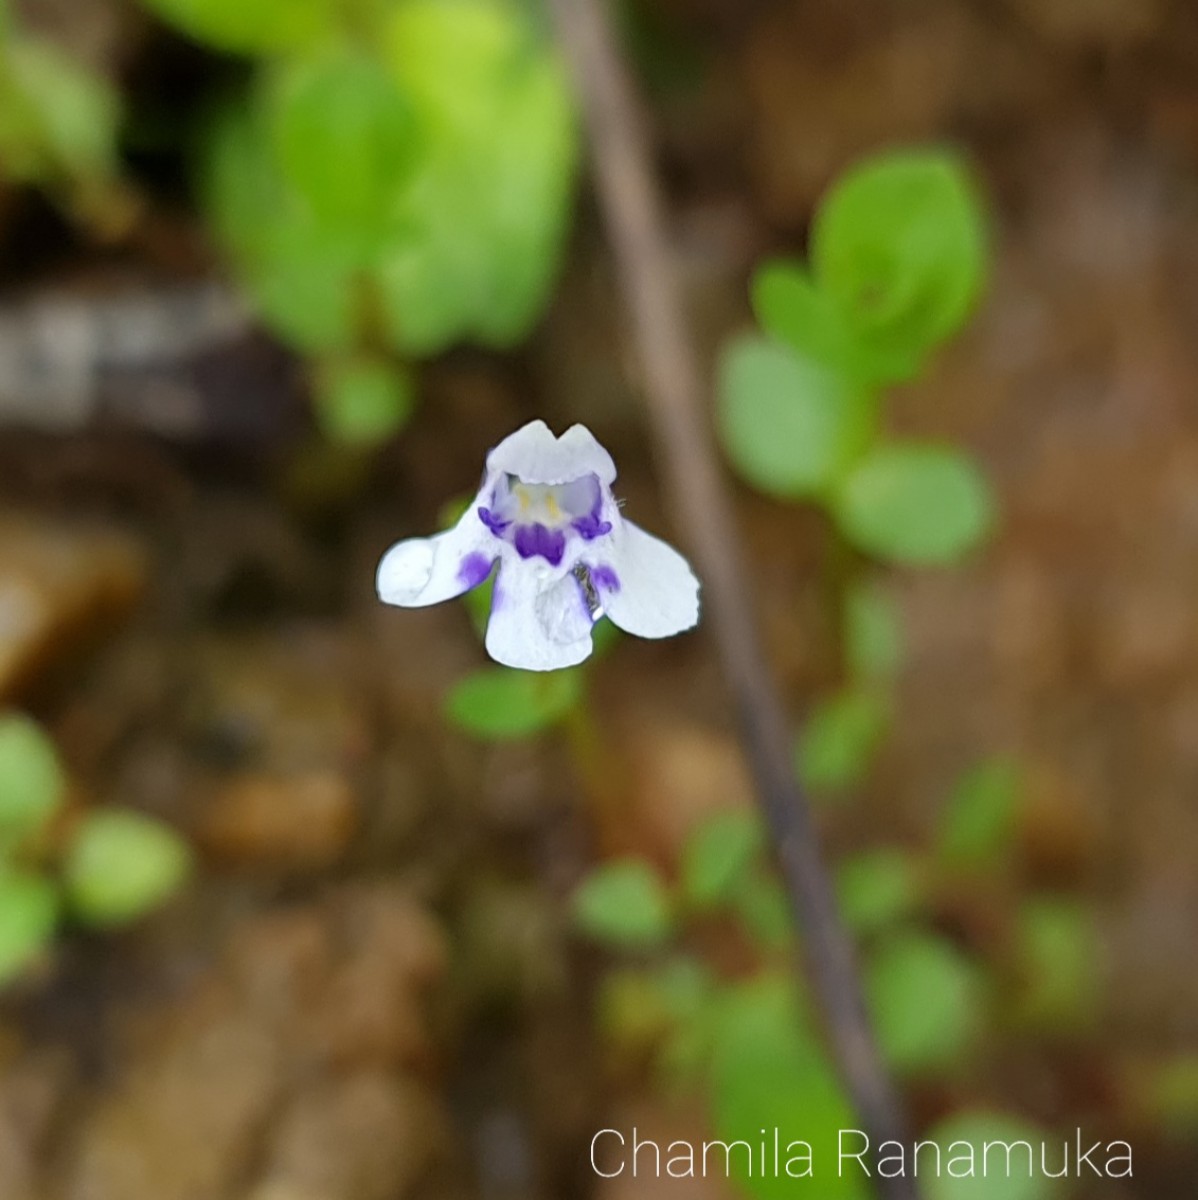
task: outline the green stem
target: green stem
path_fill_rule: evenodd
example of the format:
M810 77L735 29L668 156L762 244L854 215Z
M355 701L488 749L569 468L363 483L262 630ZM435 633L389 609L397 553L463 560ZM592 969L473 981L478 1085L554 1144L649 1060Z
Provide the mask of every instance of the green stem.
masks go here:
M834 651L838 685L848 682L850 674L846 617L847 601L850 592L860 578L863 564L860 556L835 527L830 525L821 568L821 581L827 629Z
M589 690L585 684L578 701L568 712L562 724L571 757L589 804L602 853L611 854L624 848L627 842L627 773L623 763L611 751L593 714Z

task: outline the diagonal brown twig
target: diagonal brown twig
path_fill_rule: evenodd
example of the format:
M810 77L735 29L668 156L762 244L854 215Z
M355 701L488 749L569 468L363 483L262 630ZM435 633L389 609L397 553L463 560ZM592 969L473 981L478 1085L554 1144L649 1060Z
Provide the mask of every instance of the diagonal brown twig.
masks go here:
M650 151L631 80L616 45L603 0L551 0L559 37L571 63L582 104L598 193L606 219L644 375L644 392L670 501L704 581L705 607L740 718L744 745L805 949L808 967L847 1089L873 1142L904 1137L901 1108L880 1060L863 1002L852 944L839 918L808 805L794 776L786 716L757 634L728 490L721 474L702 402L704 395L697 359L686 327L664 235L661 205L653 180ZM910 1200L917 1194L911 1179L877 1180L879 1189L890 1200Z

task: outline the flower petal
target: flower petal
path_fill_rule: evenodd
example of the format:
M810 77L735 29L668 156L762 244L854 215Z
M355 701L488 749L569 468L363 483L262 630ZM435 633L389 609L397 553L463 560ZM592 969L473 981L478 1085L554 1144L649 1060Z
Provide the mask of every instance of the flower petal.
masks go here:
M413 538L397 543L386 552L379 565L376 577L378 596L386 603L407 607L423 607L456 597L481 583L489 574L497 553L497 544L472 507L453 529L431 538Z
M668 637L694 626L699 618L699 583L685 558L665 542L647 533L632 522L623 521L613 539L607 561L591 568L591 577L597 588L606 615L619 627L629 633L646 638Z
M538 620L550 639L559 643L567 644L590 638L594 621L581 584L573 574L568 574L538 594L535 601L535 606Z
M565 484L592 473L605 485L610 486L617 475L613 459L584 425L575 424L558 439L543 421L535 420L508 436L491 451L487 459L488 471L514 475L527 484Z
M495 585L485 644L488 654L496 661L507 666L536 671L554 670L576 665L591 654L591 621L579 586L571 575L546 575L536 567L513 557L505 556Z

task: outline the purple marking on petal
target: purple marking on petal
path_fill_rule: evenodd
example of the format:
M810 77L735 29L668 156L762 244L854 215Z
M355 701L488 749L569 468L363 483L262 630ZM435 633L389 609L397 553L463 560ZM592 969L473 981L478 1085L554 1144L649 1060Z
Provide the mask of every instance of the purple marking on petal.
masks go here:
M573 522L573 527L585 541L590 541L611 531L612 523L605 521L600 521L595 511Z
M619 592L621 585L619 578L614 569L606 565L601 565L592 567L587 567L593 584L597 589L613 592Z
M565 551L565 535L561 530L548 528L540 523L516 526L514 542L515 547L522 558L542 557L554 567L560 565Z
M474 552L467 555L461 562L458 569L458 578L465 586L467 590L474 588L483 582L490 574L493 563L492 559L478 552Z
M612 527L611 522L601 520L603 493L596 481L594 502L590 511L573 522L573 527L585 541L590 541L611 531Z
M486 507L479 507L476 512L483 524L497 537L501 537L511 523L506 521Z

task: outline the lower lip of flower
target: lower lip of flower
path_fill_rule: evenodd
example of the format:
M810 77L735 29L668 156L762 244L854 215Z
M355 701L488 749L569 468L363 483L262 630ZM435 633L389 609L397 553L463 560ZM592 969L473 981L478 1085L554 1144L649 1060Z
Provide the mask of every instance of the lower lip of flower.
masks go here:
M515 548L522 558L527 559L539 556L555 567L559 566L564 555L566 542L565 532L559 528L551 528L539 523L515 526L514 539Z

